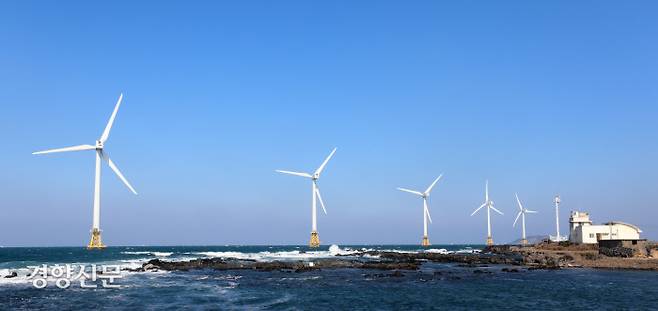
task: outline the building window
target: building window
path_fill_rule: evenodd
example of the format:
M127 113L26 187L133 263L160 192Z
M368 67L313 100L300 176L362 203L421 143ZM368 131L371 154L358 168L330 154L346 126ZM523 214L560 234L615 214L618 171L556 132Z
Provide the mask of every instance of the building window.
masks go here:
M590 238L594 238L594 234L592 233L590 233L589 236Z
M632 243L632 245L637 245L637 241L635 240L633 240Z

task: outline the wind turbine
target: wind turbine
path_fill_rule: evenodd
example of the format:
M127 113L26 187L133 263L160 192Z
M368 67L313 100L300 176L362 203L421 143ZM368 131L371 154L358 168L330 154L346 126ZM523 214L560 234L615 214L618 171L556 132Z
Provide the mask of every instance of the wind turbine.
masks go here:
M317 182L322 172L329 161L333 156L336 151L335 147L330 154L324 161L321 165L312 175L308 173L288 171L282 170L276 170L276 172L308 178L312 180L312 228L309 246L314 248L320 246L320 242L317 229L317 202L318 199L325 214L327 214L320 192Z
M414 194L419 196L423 198L423 219L424 229L423 237L421 245L425 247L431 246L428 237L427 229L427 225L428 218L430 223L433 223L429 212L427 199L430 195L431 191L438 181L443 177L441 173L427 189L425 192L421 192L413 190L402 188L397 188L398 190Z
M522 220L522 239L521 241L522 245L527 245L526 233L525 220L525 214L528 213L537 213L536 211L532 211L524 208L518 196L515 192L515 196L519 207L519 211L513 224L513 228L521 216Z
M475 215L479 210L486 206L487 208L487 245L489 246L493 245L491 230L490 211L493 210L501 215L503 215L503 213L498 210L494 207L494 203L493 201L489 199L488 183L487 179L485 186L485 202L471 214L471 216Z
M95 150L96 155L95 170L95 176L93 210L93 221L91 233L91 239L87 247L89 249L101 249L106 247L101 241L100 218L100 195L101 161L105 161L108 165L127 187L136 195L137 193L123 175L104 149L104 145L108 138L118 110L122 101L123 95L121 93L110 118L100 138L95 143L95 145L80 145L31 153L35 155L42 154L65 152L91 150Z
M560 196L556 195L554 198L553 202L555 206L556 224L556 236L554 237L549 235L549 239L555 242L567 241L566 235L565 237L560 236L559 215L559 206L561 202Z

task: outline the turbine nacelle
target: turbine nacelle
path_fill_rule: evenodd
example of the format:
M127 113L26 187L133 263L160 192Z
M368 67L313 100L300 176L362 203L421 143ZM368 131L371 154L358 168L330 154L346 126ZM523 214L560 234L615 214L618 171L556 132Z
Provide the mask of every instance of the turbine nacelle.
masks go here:
M121 181L129 188L129 190L135 194L137 193L120 171L113 161L112 161L107 153L103 152L104 144L108 138L117 113L121 103L123 95L121 94L116 104L112 114L101 137L95 141L95 145L81 145L35 152L32 154L44 154L76 151L95 150L99 153L101 160L104 160Z
M317 184L317 180L319 180L321 174L328 162L333 156L337 148L334 148L328 157L324 161L318 169L312 174L307 173L303 172L298 172L282 170L276 170L276 172L291 175L303 177L311 179L314 187L314 191L313 196L317 198L325 214L327 214L324 203L321 196L319 188ZM315 207L316 202L314 201L313 203ZM315 208L313 212L315 213ZM315 218L313 220L315 223Z
M518 212L514 222L513 224L513 228L521 216L525 217L525 214L530 213L538 213L535 211L529 210L523 206L518 196L519 195L515 193L516 200L519 208L519 212Z
M471 215L472 216L474 215L483 208L485 207L489 210L492 210L501 215L503 215L503 213L494 207L494 201L489 199L488 182L489 181L486 181L485 186L485 200L483 204L475 210L473 212Z
M423 192L398 187L397 190L414 194L419 196L423 198L423 207L424 211L423 212L428 218L430 222L431 223L432 223L431 216L429 212L429 208L427 205L427 199L429 198L431 191L433 188L442 177L443 174L440 174L426 190L427 191Z

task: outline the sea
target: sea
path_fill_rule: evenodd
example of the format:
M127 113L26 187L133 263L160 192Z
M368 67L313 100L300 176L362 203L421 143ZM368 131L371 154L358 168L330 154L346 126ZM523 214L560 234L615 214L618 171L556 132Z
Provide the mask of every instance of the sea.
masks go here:
M226 271L205 270L141 272L129 272L152 259L175 261L219 257L263 261L312 261L337 256L348 259L357 250L386 250L400 252L474 252L482 245L438 245L426 250L407 245L332 245L313 250L303 246L175 246L161 247L145 246L109 247L101 251L89 251L81 247L48 247L0 248L0 310L92 310L99 309L124 310L432 310L658 310L658 273L647 271L583 269L535 270L497 265L477 267L425 262L418 271L388 271L353 269L322 270L305 272L240 270ZM4 278L15 271L18 277ZM48 272L35 273L45 266ZM93 267L102 273L93 273ZM516 268L519 272L506 272Z

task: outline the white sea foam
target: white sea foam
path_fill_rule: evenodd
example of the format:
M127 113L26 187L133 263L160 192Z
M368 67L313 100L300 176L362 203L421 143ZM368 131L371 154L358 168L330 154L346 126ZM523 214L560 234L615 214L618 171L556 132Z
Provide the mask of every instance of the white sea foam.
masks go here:
M198 255L207 257L222 258L230 258L263 261L286 260L308 260L322 258L328 258L339 255L351 255L356 253L358 251L342 249L336 245L331 245L328 251L311 251L303 252L298 250L273 252L267 251L251 253L238 252L234 251L218 252L204 252L190 253L193 255Z
M320 258L329 258L335 256L346 256L355 255L358 253L375 251L384 252L389 252L405 254L413 254L423 252L446 254L456 253L445 249L431 249L425 250L421 249L415 250L386 249L366 248L356 249L342 248L337 245L331 245L327 251L307 251L305 252L297 250L273 252L269 251L255 252L250 253L246 252L231 251L217 252L197 252L183 253L187 255L220 258L229 258L262 261L287 260L310 260ZM366 254L362 257L371 258L379 258L379 255L374 255ZM469 252L476 252L472 250L466 250Z
M174 253L172 252L164 252L146 251L125 251L120 253L123 253L121 254L136 255L149 255L159 257L168 257L172 255Z
M0 285L27 284L33 281L26 277L32 273L32 269L26 268L19 268L17 269L0 269ZM11 278L6 278L4 277L12 273L10 272L16 272L18 276Z
M323 258L330 258L336 256L348 256L363 252L374 251L404 253L416 253L423 252L445 254L457 253L458 254L475 254L480 252L480 249L466 248L454 251L449 251L443 248L437 249L426 249L409 250L374 248L364 248L358 249L342 248L337 245L331 245L328 250L320 251L301 251L296 247L289 251L280 251L244 252L233 251L219 252L193 252L179 253L175 255L171 252L139 251L125 251L121 254L132 255L143 255L136 258L132 258L128 257L124 259L104 262L96 262L95 265L120 265L122 276L127 276L133 273L124 269L137 269L142 267L142 265L155 257L167 261L184 261L197 259L201 256L206 257L214 257L244 259L259 261L276 261L297 260L310 261ZM32 270L26 267L17 268L0 268L0 285L23 284L31 284L32 280L26 277L31 274ZM17 272L18 276L13 278L3 278L12 272ZM369 258L378 258L378 255L373 255L367 254L362 257ZM68 263L72 265L90 265L90 263ZM164 270L159 273L169 273ZM56 265L52 262L49 266ZM54 280L49 279L49 283Z
M443 248L437 249L426 249L410 250L388 249L362 249L362 251L371 251L388 252L404 254L415 254L424 252L428 253L451 254L476 254L482 251L479 249L475 249L468 247L467 248L454 251L448 250Z
M368 249L365 251L371 251L388 252L405 254L418 253L419 251L402 250L394 249Z
M431 253L446 254L450 254L454 253L453 251L449 251L443 248L439 249L428 249L424 251L427 253Z
M54 285L55 281L59 279L52 276L52 268L57 265L62 266L70 265L75 273L72 274L77 276L77 272L80 266L89 267L93 264L100 270L102 266L120 266L120 273L122 278L129 276L134 273L125 269L136 269L141 268L142 264L154 258L137 258L135 259L127 259L114 261L110 261L90 263L77 262L67 263L51 263L47 265L49 271L46 278L49 287ZM33 273L34 268L24 267L20 268L0 269L0 286L7 285L28 285L32 286L33 278L27 278ZM11 273L16 272L18 276L11 278L4 278ZM72 281L71 287L75 285L77 281ZM170 273L163 270L158 273ZM195 258L186 258L190 260ZM34 265L40 267L42 265Z
M151 259L149 258L139 258L141 259L121 260L120 261L120 265L122 269L126 268L127 269L136 269L141 268L143 264L149 260Z
M455 253L460 254L477 254L481 253L481 250L479 249L465 248L467 249L461 249L457 251L455 251Z

